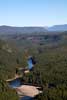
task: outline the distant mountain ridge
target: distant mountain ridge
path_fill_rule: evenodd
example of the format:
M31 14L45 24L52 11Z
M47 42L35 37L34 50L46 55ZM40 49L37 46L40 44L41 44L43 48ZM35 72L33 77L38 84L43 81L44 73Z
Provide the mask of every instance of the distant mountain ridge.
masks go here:
M4 35L9 34L14 34L19 33L23 34L28 33L38 33L52 31L59 31L57 32L61 31L59 32L67 31L67 24L63 24L65 25L56 25L52 27L46 27L48 28L44 27L19 27L5 26L6 25L0 26L0 34L6 34Z
M39 32L37 33L41 32L45 32L47 30L43 27L18 27L6 26L0 26L0 34L11 34L22 33L20 34L24 33L22 34L26 33L30 33Z
M51 27L48 27L48 31L62 31L60 32L65 31L67 31L67 24L63 24L65 25L55 25Z

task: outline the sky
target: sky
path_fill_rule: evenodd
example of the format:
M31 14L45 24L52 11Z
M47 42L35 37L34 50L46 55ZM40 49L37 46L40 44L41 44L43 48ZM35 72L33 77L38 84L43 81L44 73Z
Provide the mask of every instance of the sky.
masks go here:
M16 26L51 26L56 25L67 24L67 0L0 0L0 25Z

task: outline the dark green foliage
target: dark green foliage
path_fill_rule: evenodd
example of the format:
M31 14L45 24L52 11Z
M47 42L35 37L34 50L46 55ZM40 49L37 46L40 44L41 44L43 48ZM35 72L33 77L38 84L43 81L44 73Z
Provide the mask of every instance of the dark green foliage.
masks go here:
M23 45L18 46L19 43L20 45L20 41L17 41L16 46L17 44L18 48L14 49L11 50L14 52L10 53L6 50L2 48L4 44L5 45L7 44L2 41L0 43L0 100L18 100L18 97L15 91L11 89L8 88L8 84L4 81L9 78L14 77L15 73L16 66L17 67L23 67L27 66L26 60L27 60L24 50L27 49L28 51L28 55L34 55L37 61L37 64L35 66L34 71L30 73L25 75L24 78L24 82L33 85L37 86L41 86L43 90L43 93L38 96L36 96L35 100L67 100L67 32L64 32L64 35L62 32L62 37L61 41L58 42L57 45L53 43L52 44L48 42L44 43L42 44L44 45L40 45L40 43L36 44L37 43L33 43L30 41L28 41L28 45L26 40L25 43L22 39L21 43ZM10 45L11 47L13 46L11 45ZM55 36L54 38L56 38Z
M18 100L18 98L16 93L17 92L8 88L8 84L6 83L6 79L7 79L14 76L15 70L16 64L17 66L16 59L16 54L14 53L10 53L6 50L4 48L4 51L2 47L5 45L6 45L6 43L2 41L0 41L0 100Z

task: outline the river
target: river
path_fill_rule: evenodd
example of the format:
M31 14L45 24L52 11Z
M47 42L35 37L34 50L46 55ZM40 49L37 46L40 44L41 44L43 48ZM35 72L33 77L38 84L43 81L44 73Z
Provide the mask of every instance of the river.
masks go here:
M21 79L19 78L16 79L11 81L9 81L9 87L15 89L18 87L20 87L22 85L23 87L23 84L21 84ZM34 98L29 96L23 96L18 100L34 100ZM17 93L17 90L16 91Z
M22 79L23 78L17 78L15 79L11 80L7 83L9 83L9 87L15 89L19 97L21 97L20 100L34 100L34 98L35 96L40 94L41 93L43 92L37 89L41 87L30 86L29 84L27 85L25 85L21 82L23 82ZM27 63L28 63L28 67L30 71L32 69L34 64L36 63L32 57L29 57Z

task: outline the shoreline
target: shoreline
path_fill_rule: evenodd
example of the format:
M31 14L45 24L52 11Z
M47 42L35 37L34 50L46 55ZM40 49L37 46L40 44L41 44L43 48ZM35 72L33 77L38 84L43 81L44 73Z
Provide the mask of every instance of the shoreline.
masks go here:
M21 85L21 86L16 88L16 91L19 96L19 97L24 96L35 97L35 96L40 94L41 93L43 92L37 89L42 87L38 87L26 85Z

